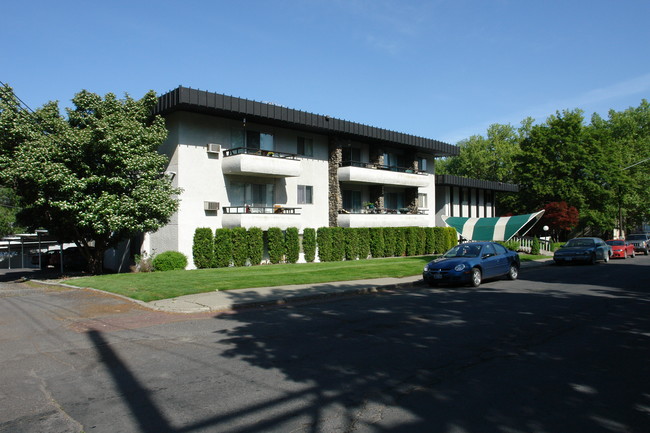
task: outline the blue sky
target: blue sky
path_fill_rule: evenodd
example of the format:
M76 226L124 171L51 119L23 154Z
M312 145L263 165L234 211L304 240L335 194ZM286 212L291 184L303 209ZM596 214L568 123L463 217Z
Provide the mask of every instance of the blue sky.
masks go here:
M452 143L475 134L484 134L492 122L516 125L528 115L541 122L558 110L580 108L589 116L596 112L606 117L608 109L623 110L650 98L650 0L430 0L370 0L136 1L7 1L2 4L0 81L11 85L19 97L33 109L53 99L66 108L74 94L83 89L102 94L109 92L138 98L151 89L161 94L181 85L290 107Z

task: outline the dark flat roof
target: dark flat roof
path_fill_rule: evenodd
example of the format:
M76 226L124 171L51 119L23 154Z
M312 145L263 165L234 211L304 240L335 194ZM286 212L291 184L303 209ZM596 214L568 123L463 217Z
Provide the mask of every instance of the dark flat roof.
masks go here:
M459 147L440 141L397 132L303 111L288 108L273 104L258 102L211 92L188 88L181 86L159 97L154 113L163 115L178 111L185 111L202 113L235 119L245 119L249 122L268 124L329 135L334 134L365 142L382 142L403 147L415 147L424 152L431 153L437 156L455 156L459 154Z
M503 192L519 192L519 185L515 184L481 180L462 177L454 175L436 175L435 182L436 186L453 186L473 188L496 191Z

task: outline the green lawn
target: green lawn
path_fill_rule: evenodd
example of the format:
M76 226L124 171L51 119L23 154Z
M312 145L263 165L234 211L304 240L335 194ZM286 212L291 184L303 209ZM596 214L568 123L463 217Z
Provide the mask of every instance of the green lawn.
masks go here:
M65 283L80 287L89 287L126 296L135 299L147 302L190 294L224 290L299 284L311 284L327 282L388 277L402 277L420 274L424 266L434 256L421 256L336 262L271 265L263 265L251 267L226 268L145 273L115 274L69 279ZM533 256L519 255L523 261L538 258Z

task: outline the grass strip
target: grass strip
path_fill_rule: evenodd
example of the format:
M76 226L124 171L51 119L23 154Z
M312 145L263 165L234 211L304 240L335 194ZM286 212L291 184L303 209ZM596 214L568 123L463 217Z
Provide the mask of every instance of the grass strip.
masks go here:
M269 265L178 271L143 273L111 274L76 278L65 281L70 285L92 288L118 294L146 302L191 294L215 291L303 284L313 284L329 282L390 277L397 278L421 274L424 265L434 258L434 256L419 256L415 257L389 258L336 262ZM533 260L546 257L519 255L522 261Z

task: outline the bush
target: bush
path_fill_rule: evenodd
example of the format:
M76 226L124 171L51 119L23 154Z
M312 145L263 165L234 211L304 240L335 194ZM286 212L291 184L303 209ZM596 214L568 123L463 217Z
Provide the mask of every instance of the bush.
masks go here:
M291 228L287 228L285 235L286 261L288 263L296 263L299 258L300 249L299 234L298 229L294 227L289 227Z
M518 251L520 247L520 243L514 240L508 240L510 241L502 242L496 242L502 245L506 248L513 251Z
M383 228L384 242L384 253L383 257L390 257L394 255L396 248L397 236L395 230L389 227L387 228Z
M159 271L182 270L187 266L187 258L184 254L177 251L167 251L156 255L153 259L152 263L154 271Z
M322 227L317 229L317 235L318 255L321 262L333 261L332 244L333 244L332 233L331 229L328 227Z
M391 229L395 232L395 236L396 240L395 243L395 247L393 255L399 257L406 255L406 239L407 233L405 227L396 227Z
M358 253L359 247L359 237L358 232L356 228L345 228L343 231L344 236L345 250L344 254L346 260L356 260L359 255Z
M339 227L331 227L332 235L332 261L342 261L345 257L345 233L343 228Z
M445 229L441 227L434 227L434 238L435 254L443 254L448 250L447 245L447 239Z
M267 241L268 247L269 259L272 264L277 264L282 262L284 258L285 254L285 247L284 234L281 229L276 227L271 227L267 232Z
M251 265L259 265L262 261L264 250L264 245L263 232L260 228L252 227L248 230L247 234L249 257Z
M194 265L199 269L209 268L213 267L214 258L213 233L210 228L197 228L194 235L193 242L192 254Z
M303 247L304 258L306 262L312 262L315 260L316 248L316 233L315 229L311 228L305 228L303 232L302 249Z
M419 250L420 246L419 237L418 227L406 227L406 256L412 256L419 255Z
M355 230L357 230L358 242L358 255L359 259L367 259L370 254L370 230L367 228L359 228Z
M215 229L214 246L215 267L226 267L230 266L232 259L232 246L230 229L225 228Z
M426 239L425 240L425 249L424 254L431 254L435 253L436 249L435 248L435 228L433 227L426 227L425 230Z
M531 254L534 255L539 255L540 253L541 246L540 244L540 240L536 237L534 237L532 242L531 249Z
M385 256L385 246L384 233L383 228L378 228L374 227L369 229L370 249L370 253L373 258L379 258Z
M245 266L249 256L248 247L248 241L247 232L245 228L241 227L236 227L231 230L232 257L234 266L239 267Z

